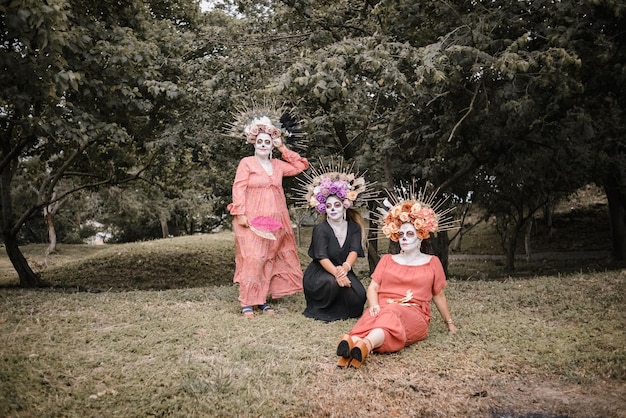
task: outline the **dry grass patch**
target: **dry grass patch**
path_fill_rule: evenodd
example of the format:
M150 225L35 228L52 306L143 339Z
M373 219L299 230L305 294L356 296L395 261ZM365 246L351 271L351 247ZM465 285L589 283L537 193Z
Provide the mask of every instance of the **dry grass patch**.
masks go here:
M233 235L230 231L218 234L191 236L126 244L98 246L88 245L60 245L58 254L44 255L45 247L40 245L30 245L23 247L23 252L35 270L53 286L83 290L96 291L186 288L217 285L231 284L234 271L234 252ZM16 272L7 270L4 277L0 276L6 284L17 284ZM4 253L0 258L0 269L11 265L8 259Z
M239 312L236 287L232 285L233 258L232 235L220 234L107 247L79 262L57 263L42 274L59 287L41 290L0 289L0 334L5 338L0 349L0 416L23 417L46 416L195 416L199 417L264 416L296 417L373 416L622 417L626 408L626 347L625 320L626 271L471 281L450 280L447 293L460 333L451 337L435 314L428 339L397 354L371 356L360 370L337 370L334 352L339 337L353 326L354 320L326 324L303 317L304 297L300 294L273 301L277 314L244 321ZM357 270L367 284L366 262L361 260ZM302 264L307 264L306 249L301 249ZM99 290L95 292L76 292L77 288Z

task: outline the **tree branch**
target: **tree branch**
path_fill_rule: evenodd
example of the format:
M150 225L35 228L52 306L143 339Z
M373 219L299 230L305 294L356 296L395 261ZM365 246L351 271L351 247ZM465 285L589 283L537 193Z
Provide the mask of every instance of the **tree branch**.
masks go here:
M458 180L464 178L465 176L473 171L481 165L476 159L473 159L472 162L465 167L455 173L452 177L448 178L445 182L438 186L439 189L443 190L447 189L450 185L454 184Z
M457 129L459 128L462 123L469 115L473 110L473 106L478 93L480 89L480 85L477 85L474 92L472 99L470 103L467 111L455 125L452 130L448 139L447 142L450 142L453 138Z
M17 159L23 149L30 143L34 142L34 139L27 138L18 142L15 146L11 148L9 152L5 154L4 158L0 162L0 171L4 171L9 164L13 161ZM13 134L8 135L11 136ZM9 139L10 142L10 137Z
M426 107L430 106L432 103L441 97L443 97L449 94L449 91L445 91L447 92L437 94L435 97L427 102Z
M144 167L135 174L124 179L116 181L112 176L101 180L81 185L73 188L61 194L53 199L46 199L45 196L52 196L54 192L54 188L63 175L69 165L68 160L72 160L92 143L86 143L81 149L79 148L63 165L50 181L48 190L52 190L51 194L44 195L44 198L24 212L20 218L14 223L11 229L12 233L17 234L22 224L32 217L35 212L42 209L46 206L57 201L64 199L68 196L81 190L89 188L94 188L108 184L124 184L139 179L141 174L151 165L157 156L157 152L153 153L148 162ZM85 174L85 177L90 176ZM78 174L74 172L73 175Z
M49 181L42 184L42 188L47 185L46 190L42 191L42 195L46 198L53 195L54 189L69 167L80 154L90 146L96 143L96 141L87 141L80 145L67 159L62 166L58 169L56 174L49 179Z

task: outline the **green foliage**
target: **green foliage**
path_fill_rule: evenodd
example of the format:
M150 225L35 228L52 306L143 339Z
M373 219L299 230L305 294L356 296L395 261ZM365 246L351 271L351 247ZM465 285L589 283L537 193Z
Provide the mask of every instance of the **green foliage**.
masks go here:
M585 67L608 59L622 63L624 57L613 51L616 44L607 37L614 29L622 17L615 5L576 4L543 2L459 2L377 2L371 11L366 3L360 14L346 7L350 2L312 5L306 11L294 5L294 11L305 14L333 35L323 43L313 43L302 56L273 86L277 93L301 98L301 104L312 117L312 140L323 153L340 153L369 167L373 178L384 178L386 184L418 177L463 196L473 192L474 200L503 220L503 242L516 242L511 236L519 233L526 219L546 201L568 194L593 178L598 157L595 153L607 146L605 141L590 131L593 121L585 96L604 97L608 86L600 90L589 89ZM624 151L613 148L611 168L624 159ZM355 21L371 36L354 35ZM615 130L609 136L625 137L618 125L610 123ZM599 24L604 30L594 35L588 29ZM616 103L611 113L616 114L624 105ZM594 49L598 41L604 48Z
M172 44L180 40L200 16L198 5L188 0L167 3L135 1L120 3L89 1L61 1L41 2L16 0L2 5L2 48L0 52L0 66L11 71L1 72L0 84L5 87L0 94L0 168L3 180L0 190L2 210L0 225L4 240L24 284L39 282L17 249L17 236L23 225L43 208L54 202L62 202L77 191L96 188L103 185L125 183L137 178L153 163L161 148L161 137L177 114L176 107L184 98L178 85L180 53ZM21 191L19 206L13 204L14 191Z
M604 185L616 183L617 196L624 178L624 70L623 34L624 6L614 1L557 2L537 1L356 2L352 1L224 1L211 12L202 14L193 0L114 3L68 1L38 2L23 0L4 5L2 66L17 70L2 73L0 105L8 113L0 119L5 149L20 150L18 182L31 181L33 188L15 184L20 196L16 219L5 219L2 229L14 232L50 199L84 187L119 184L141 177L142 183L129 194L146 213L135 217L138 227L168 219L174 228L188 231L211 211L221 223L230 199L230 189L238 159L251 153L249 146L224 134L238 107L269 98L297 108L309 135L306 155L311 161L337 153L354 162L382 187L417 177L461 198L472 192L474 200L502 219L505 233L514 234L542 201L555 199L592 180Z

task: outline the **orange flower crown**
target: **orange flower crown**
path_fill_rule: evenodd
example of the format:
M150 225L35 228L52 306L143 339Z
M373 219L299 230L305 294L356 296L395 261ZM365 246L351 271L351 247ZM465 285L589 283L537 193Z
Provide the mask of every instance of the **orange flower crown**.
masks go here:
M429 238L430 234L438 231L439 217L432 208L422 202L415 200L408 200L395 205L390 209L384 219L383 233L392 240L397 242L399 239L399 230L403 223L411 223L416 229L418 237L423 240Z
M436 196L438 189L426 197L423 189L416 194L413 185L408 190L402 186L396 188L397 195L387 191L389 198L385 200L384 204L389 210L379 209L382 230L386 237L396 242L399 240L399 229L405 223L411 223L415 228L418 236L421 240L428 239L432 233L454 229L458 228L458 221L453 221L449 214L455 207L442 208L448 199L437 200Z

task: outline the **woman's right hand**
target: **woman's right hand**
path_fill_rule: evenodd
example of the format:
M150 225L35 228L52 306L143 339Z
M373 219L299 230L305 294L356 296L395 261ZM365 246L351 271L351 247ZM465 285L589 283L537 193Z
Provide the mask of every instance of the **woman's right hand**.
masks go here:
M337 282L340 287L351 287L351 283L349 278L347 275L347 273L343 267L344 266L336 266L335 269L336 267L335 277Z
M372 305L369 309L369 311L371 316L376 316L380 311L380 306L376 304L377 305Z
M236 223L241 226L246 228L249 227L249 223L246 215L236 215L235 218Z

